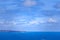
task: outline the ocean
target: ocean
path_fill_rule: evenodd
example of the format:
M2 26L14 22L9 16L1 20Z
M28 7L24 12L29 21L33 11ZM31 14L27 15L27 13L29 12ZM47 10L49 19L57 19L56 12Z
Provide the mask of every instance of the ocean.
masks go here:
M0 40L60 40L60 32L0 32Z

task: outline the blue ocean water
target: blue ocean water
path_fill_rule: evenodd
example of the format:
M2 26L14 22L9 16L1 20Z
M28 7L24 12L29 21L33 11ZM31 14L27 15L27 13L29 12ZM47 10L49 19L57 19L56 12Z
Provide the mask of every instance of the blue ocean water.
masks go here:
M60 32L0 32L0 40L60 40Z

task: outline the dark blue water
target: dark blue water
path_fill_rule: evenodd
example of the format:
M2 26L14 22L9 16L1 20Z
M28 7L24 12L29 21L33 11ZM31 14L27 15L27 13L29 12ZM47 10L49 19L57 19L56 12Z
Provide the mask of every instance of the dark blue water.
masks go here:
M60 32L0 32L0 40L60 40Z

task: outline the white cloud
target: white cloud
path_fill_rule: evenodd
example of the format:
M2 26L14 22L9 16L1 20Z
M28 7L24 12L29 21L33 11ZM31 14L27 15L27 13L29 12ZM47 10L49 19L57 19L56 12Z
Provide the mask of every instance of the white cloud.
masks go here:
M29 21L29 23L27 24L31 25L35 24L39 24L38 21L34 20L33 21Z
M29 0L25 0L23 4L25 5L23 6L30 7L36 5L38 3L35 1Z
M13 25L18 26L24 26L28 24L28 22L27 24L28 18L24 16L19 16L15 17L13 21L12 20Z
M36 18L28 22L27 25L39 25L47 22L46 21L42 16L42 18L36 17Z
M49 17L48 22L55 22L53 23L57 22L57 20L53 18L50 18Z

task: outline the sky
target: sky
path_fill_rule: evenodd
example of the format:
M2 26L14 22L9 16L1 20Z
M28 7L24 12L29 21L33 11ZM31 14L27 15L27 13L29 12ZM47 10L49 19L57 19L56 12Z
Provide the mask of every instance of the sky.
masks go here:
M0 30L6 30L19 31L23 31L27 32L32 31L30 32L35 31L39 32L38 31L40 32L43 31L43 32L47 31L51 31L56 32L54 31L58 32L59 31L60 33L60 17L59 19L60 15L60 0L0 0Z

